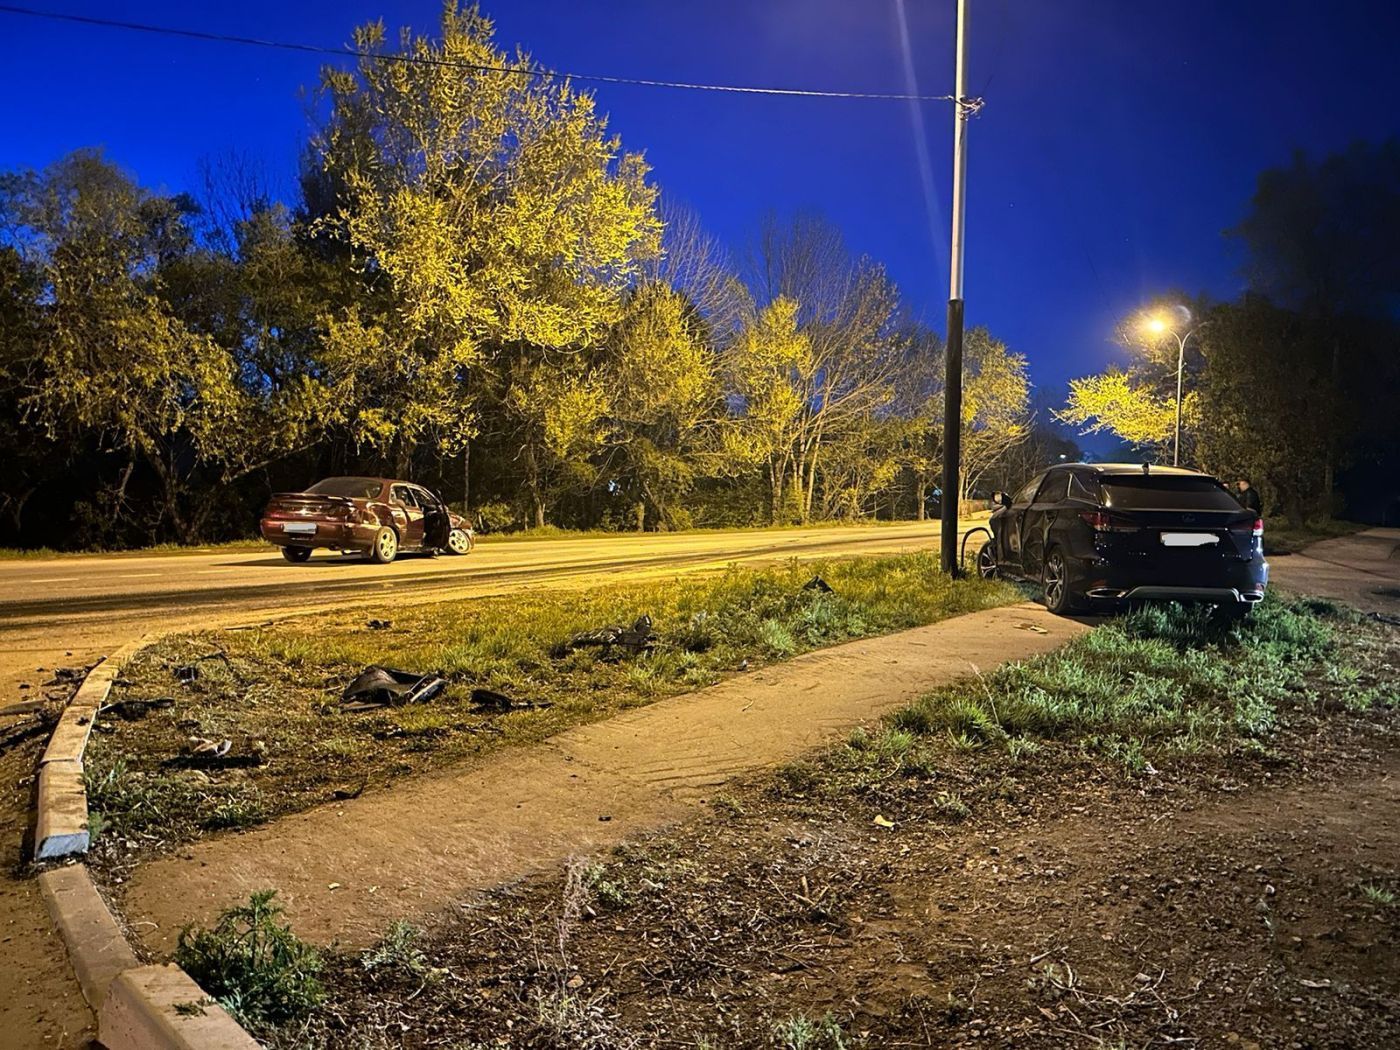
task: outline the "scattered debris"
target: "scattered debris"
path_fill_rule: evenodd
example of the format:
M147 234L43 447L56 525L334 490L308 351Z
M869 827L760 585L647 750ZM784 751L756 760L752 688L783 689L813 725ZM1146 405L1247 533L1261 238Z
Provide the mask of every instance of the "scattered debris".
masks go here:
M199 670L197 666L193 664L186 665L178 665L172 668L172 674L177 681L188 684L198 679L199 675Z
M749 668L749 661L747 657L741 660L736 669L741 672L747 671Z
M1014 623L1015 628L1028 631L1039 634L1044 635L1049 633L1047 629L1039 625L1025 621Z
M217 742L208 739L195 737L190 740L194 755L221 758L228 754L232 746L231 740L227 739Z
M878 814L874 817L872 824L882 828L891 829L895 827L895 822L882 815Z
M482 688L473 688L470 699L477 712L503 713L515 710L544 709L552 706L551 702L539 702L531 700L518 700L500 692Z
M555 649L553 655L559 657L576 650L586 648L600 648L602 660L619 659L623 656L635 656L653 649L657 640L652 630L653 622L649 615L642 614L631 627L613 625L577 634Z
M371 630L384 630L392 627L393 621L386 619L369 619L366 624L366 627Z
M33 714L41 712L51 704L48 699L41 700L35 699L22 701L0 708L0 717Z
M802 589L808 591L816 591L822 593L833 593L833 589L821 575L817 574L805 583Z
M1400 617L1374 611L1372 611L1366 614L1373 621L1393 626L1400 626Z
M360 673L342 692L341 711L351 712L429 701L439 695L447 685L444 679L436 675L424 675L372 665Z
M368 777L366 774L355 787L338 787L333 789L332 795L335 800L343 801L357 798L362 794L366 787L368 782Z
M53 669L53 678L44 684L48 686L67 684L79 684L84 680L90 669L86 667L61 667Z
M175 700L172 696L152 699L126 699L107 705L100 709L99 714L116 713L123 721L137 721L145 718L151 710L169 709L175 705Z

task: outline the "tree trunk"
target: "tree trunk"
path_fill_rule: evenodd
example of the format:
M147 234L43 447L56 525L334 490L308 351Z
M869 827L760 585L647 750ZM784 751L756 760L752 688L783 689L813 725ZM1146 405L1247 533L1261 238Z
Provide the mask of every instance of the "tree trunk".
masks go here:
M471 447L470 438L463 446L462 463L463 497L462 495L463 514L469 517L471 504L470 499L470 469Z
M917 520L921 522L926 521L926 500L927 488L926 483L923 477L919 476L916 483Z

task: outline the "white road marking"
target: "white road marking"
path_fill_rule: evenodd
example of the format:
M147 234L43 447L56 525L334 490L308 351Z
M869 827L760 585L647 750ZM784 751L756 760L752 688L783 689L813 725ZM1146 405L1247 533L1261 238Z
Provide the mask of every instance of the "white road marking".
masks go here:
M162 573L140 573L136 574L125 574L119 577L123 579L143 578L156 577L166 575Z
M29 582L39 584L43 584L63 582L74 582L83 578L81 577L65 577L61 578L50 578L33 580Z

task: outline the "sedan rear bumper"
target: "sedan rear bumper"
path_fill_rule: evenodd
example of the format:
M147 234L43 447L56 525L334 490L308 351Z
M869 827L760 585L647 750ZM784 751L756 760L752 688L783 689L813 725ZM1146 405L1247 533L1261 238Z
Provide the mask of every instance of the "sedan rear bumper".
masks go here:
M278 546L351 550L363 552L371 550L378 526L320 520L304 521L292 521L276 518L263 518L259 524L263 540ZM288 532L282 527L290 523L298 531ZM308 526L313 526L315 531L304 531Z

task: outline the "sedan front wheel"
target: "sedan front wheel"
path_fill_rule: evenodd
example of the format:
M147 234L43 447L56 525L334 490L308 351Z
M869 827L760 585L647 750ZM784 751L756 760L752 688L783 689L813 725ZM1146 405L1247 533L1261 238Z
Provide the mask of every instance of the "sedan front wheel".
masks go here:
M456 555L464 555L470 553L473 547L472 535L466 530L461 528L453 528L448 535L447 548L450 553Z

